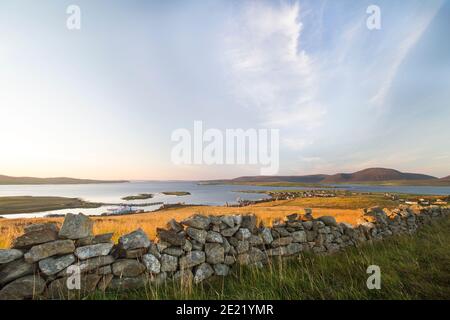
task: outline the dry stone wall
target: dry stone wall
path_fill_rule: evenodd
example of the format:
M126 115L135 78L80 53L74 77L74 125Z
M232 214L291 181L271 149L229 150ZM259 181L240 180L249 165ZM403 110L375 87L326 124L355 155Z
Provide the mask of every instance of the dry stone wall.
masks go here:
M161 284L167 281L181 281L185 283L199 283L213 276L227 276L236 264L262 267L274 257L285 257L298 255L302 252L309 251L319 254L333 253L345 248L403 233L413 233L421 226L429 223L434 219L449 215L450 208L434 206L426 207L410 207L402 206L388 213L377 207L365 210L366 222L355 226L338 222L332 216L313 217L310 209L306 209L304 215L292 214L287 216L284 221L275 221L271 227L258 225L254 215L237 215L211 216L195 215L180 222L170 220L165 229L157 229L157 239L153 241L140 229L122 236L116 245L111 241L113 233L93 235L93 221L83 214L67 214L61 228L52 223L36 224L25 227L24 234L13 241L12 249L0 249L0 299L28 299L32 298L65 299L79 296L95 291L134 289L150 285ZM73 275L80 274L78 278Z

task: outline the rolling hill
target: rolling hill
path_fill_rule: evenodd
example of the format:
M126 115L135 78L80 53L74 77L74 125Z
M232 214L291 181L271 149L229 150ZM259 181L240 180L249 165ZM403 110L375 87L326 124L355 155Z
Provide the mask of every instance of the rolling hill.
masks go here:
M212 180L206 182L217 184L219 183L234 184L267 183L299 183L328 184L351 183L376 183L397 182L400 184L405 184L416 183L422 185L430 184L430 185L450 182L450 176L445 178L439 179L433 176L415 173L407 173L392 169L382 168L370 168L352 173L339 173L330 175L326 174L321 174L298 176L246 176L228 180Z
M102 180L80 179L70 178L64 177L46 178L24 177L13 177L4 175L0 175L0 185L31 185L54 184L86 184L109 183L122 183L128 181L122 180Z

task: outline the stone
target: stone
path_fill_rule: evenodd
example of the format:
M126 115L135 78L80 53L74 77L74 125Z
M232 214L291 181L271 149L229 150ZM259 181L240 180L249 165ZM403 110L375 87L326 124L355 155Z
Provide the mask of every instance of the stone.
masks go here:
M15 280L4 287L0 290L0 300L19 300L38 297L43 293L46 287L45 284L45 280L38 276L30 275Z
M292 239L293 237L293 242L297 242L302 243L307 242L307 235L305 231L296 231L292 233L291 232Z
M211 222L211 220L209 217L197 214L186 219L181 222L182 224L193 228L200 229L204 230L208 228Z
M248 255L250 263L253 263L267 260L267 255L261 250L255 247L253 247L248 251Z
M294 242L289 244L286 247L286 254L289 255L293 255L299 253L301 250L302 252L302 245L299 243Z
M263 228L261 231L261 235L264 243L267 244L271 244L273 241L274 240L270 229L268 228Z
M110 283L114 276L113 274L107 274L103 276L102 277L99 281L97 285L97 289L103 292L107 289Z
M55 275L56 274L63 270L75 262L76 260L75 256L73 254L69 254L67 255L56 257L50 257L39 261L38 266L39 264L39 269L47 276Z
M182 248L176 247L169 247L164 250L163 253L178 257L182 256L184 254L184 250Z
M250 245L254 246L258 246L263 244L264 243L262 237L258 235L251 235L251 236L248 240Z
M132 259L121 259L119 260L115 260L117 261L112 264L112 271L115 276L124 277L135 277L141 274L146 270L146 266L136 260Z
M223 223L227 225L228 227L233 228L235 224L234 220L232 216L222 216L220 219Z
M177 271L178 263L178 259L177 257L165 254L162 254L161 257L161 271L166 272L173 272Z
M180 258L179 265L180 263L180 269L188 269L205 262L206 260L206 256L204 251L200 251L196 250L188 253L184 256Z
M199 229L194 228L192 227L188 227L186 230L186 232L188 236L202 244L206 243L207 231Z
M96 271L96 273L100 275L105 275L112 274L112 269L111 265L105 265L107 266L99 267Z
M49 223L31 224L24 227L24 233L29 233L37 231L48 230L54 231L54 232L58 233L59 231L59 230L56 224L52 222L47 222Z
M167 242L160 240L156 245L158 251L162 253L164 250L171 246L171 244Z
M77 264L80 268L81 272L89 272L111 264L115 261L114 257L110 255L106 255L108 256L101 256L92 258L85 260L82 261Z
M178 232L183 231L184 229L183 225L177 222L176 220L172 219L167 223L167 228L177 233Z
M92 292L97 288L97 285L102 277L101 275L93 274L89 274L85 275L81 275L80 280L80 289L68 289L73 287L74 283L71 282L72 279L67 277L60 278L53 281L49 284L47 292L48 298L57 300L70 299L75 299Z
M122 278L115 277L111 280L107 288L107 290L123 290L138 289L144 287L148 284L149 280L149 278L144 274L137 277L120 277Z
M23 259L19 259L11 262L3 266L0 270L0 287L12 281L17 279L34 273L35 268L35 264L30 264L26 262Z
M127 259L135 259L140 258L145 254L148 252L147 248L136 248L138 249L123 250L120 256Z
M236 250L238 254L240 254L248 251L249 249L249 242L247 241L238 241L236 246Z
M0 249L0 265L8 263L19 259L23 257L23 252L19 250L15 249Z
M311 221L303 221L302 223L304 228L307 230L311 230L313 226L313 222Z
M289 244L293 241L293 238L291 237L282 237L277 239L272 242L272 247L285 246Z
M174 280L177 281L181 282L183 284L187 284L191 283L194 277L194 275L190 269L185 269L176 272L173 277Z
M266 251L266 252L269 257L274 256L282 256L287 255L288 252L286 247L275 247L277 248L270 249Z
M105 234L100 234L93 237L92 244L108 243L112 242L112 238L114 234L115 233L103 233Z
M224 253L225 255L224 249L221 244L215 243L206 243L205 246L206 262L213 264L223 263L224 261Z
M93 244L94 236L89 236L84 238L78 239L75 242L75 246L78 247L85 246Z
M229 228L222 230L221 231L222 236L227 237L231 237L238 231L239 227L239 225L236 226L231 228Z
M178 234L174 231L170 230L166 230L158 228L157 229L157 235L159 239L172 245L177 246L182 246L184 245L186 240L184 236Z
M198 284L199 283L209 278L213 275L214 275L214 269L207 263L203 263L197 267L196 268L194 275L194 282Z
M140 228L128 234L124 235L119 238L119 243L123 249L127 250L141 248L147 248L151 245L151 241L149 240L147 234Z
M157 258L152 254L147 254L142 257L143 264L146 266L147 272L157 274L161 272L161 264Z
M183 245L183 250L187 252L191 251L193 248L193 246L191 242L192 241L186 240L184 247Z
M49 229L44 229L40 230L37 230L26 233L20 236L13 240L12 244L12 248L29 248L35 245L57 240L58 238L58 234L56 231Z
M26 262L31 263L56 255L62 255L75 252L74 242L71 240L58 240L34 246L26 253L24 257Z
M111 243L98 243L100 244L95 244L76 248L75 253L75 254L80 260L84 260L90 258L100 256L104 256L108 255L111 251L113 244Z
M230 255L226 255L224 261L225 264L229 265L233 265L236 261L234 257L235 256Z
M330 216L322 216L318 218L321 221L327 226L331 226L338 227L338 223L336 221L334 217Z
M229 274L230 268L228 265L224 264L217 264L213 266L215 274L219 276L227 276Z
M218 232L212 231L208 231L207 234L206 238L206 242L215 243L223 243L223 239L222 235Z
M243 219L241 215L234 215L232 216L234 221L234 222L236 225L240 225L241 224Z
M75 215L69 212L65 217L63 224L59 232L59 237L61 238L74 240L83 238L88 237L93 235L93 221L88 217L82 214Z
M250 232L254 232L256 227L256 216L252 215L246 215L242 216L241 228L245 228L249 230Z
M249 229L245 228L240 228L233 236L239 240L245 240L249 239L252 235L252 234Z
M223 238L223 242L222 245L224 249L225 253L227 253L231 250L231 246L229 242L226 238Z

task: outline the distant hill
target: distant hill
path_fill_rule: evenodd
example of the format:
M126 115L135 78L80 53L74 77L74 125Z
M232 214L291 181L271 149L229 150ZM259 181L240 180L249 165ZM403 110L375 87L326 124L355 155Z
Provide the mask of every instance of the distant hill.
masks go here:
M433 180L438 178L431 176L422 174L412 173L404 173L393 169L379 168L369 168L353 173L341 173L329 176L320 182L323 183L339 183L364 182L387 181L416 180Z
M0 185L32 185L55 184L87 184L110 183L118 183L129 182L124 180L102 180L80 179L70 178L64 177L46 178L24 177L15 177L0 175Z
M392 181L408 183L410 182L419 183L422 185L430 183L431 184L446 179L450 182L450 177L439 179L433 176L415 173L405 173L397 170L384 168L370 168L352 173L341 173L330 175L326 174L322 174L299 176L246 176L228 180L217 180L207 181L207 183L229 183L233 184L266 183L279 183L283 182L288 183L309 183L326 184L376 182L387 182Z
M440 180L445 181L450 181L450 175L448 176L440 179Z

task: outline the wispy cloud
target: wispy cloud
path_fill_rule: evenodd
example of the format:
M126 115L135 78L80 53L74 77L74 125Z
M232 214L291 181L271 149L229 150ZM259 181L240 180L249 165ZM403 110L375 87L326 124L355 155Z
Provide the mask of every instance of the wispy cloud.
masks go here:
M325 111L316 98L318 91L318 73L316 63L301 46L302 23L299 19L300 7L298 3L275 6L257 2L251 2L242 11L229 25L229 32L226 41L225 58L224 62L229 69L234 94L242 105L250 108L254 108L262 123L267 126L288 127L294 124L306 128L313 128L320 124Z
M383 106L400 67L410 51L420 39L442 6L443 2L437 2L427 15L422 15L410 23L410 28L411 32L401 41L393 55L385 77L375 95L370 100L370 102L377 106Z

